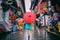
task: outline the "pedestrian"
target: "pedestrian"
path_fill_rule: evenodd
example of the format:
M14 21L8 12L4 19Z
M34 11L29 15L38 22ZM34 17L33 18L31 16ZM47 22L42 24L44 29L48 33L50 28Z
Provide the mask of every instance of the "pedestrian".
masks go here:
M32 26L32 30L34 30L34 23L32 23L31 26Z
M52 29L57 32L57 22L58 21L54 20L53 16L52 19L50 21Z
M17 28L17 22L18 21L14 20L13 25L13 32L16 32Z
M37 32L40 37L40 33L41 25L39 18L38 20L35 21L37 21L36 26Z
M9 24L8 25L10 30L12 31L13 25L10 19L9 20Z
M54 20L54 24L57 31L58 30L57 26L58 22L58 13L55 11L54 10L53 16Z
M31 31L32 27L31 24L27 23L25 23L25 27L24 25L26 31L28 35L29 38L30 36Z
M41 22L40 24L41 21L39 19L38 23L38 27L40 30L41 26Z
M18 17L17 24L19 28L19 30L23 30L23 19L19 18Z
M53 15L54 20L58 21L58 13L56 12L54 12Z
M16 16L17 15L13 14L11 15L10 16L11 22L13 26L12 30L14 33L17 29L16 24L17 26Z
M11 17L11 22L13 23L16 18L17 18L16 15L17 14L13 14L9 17Z

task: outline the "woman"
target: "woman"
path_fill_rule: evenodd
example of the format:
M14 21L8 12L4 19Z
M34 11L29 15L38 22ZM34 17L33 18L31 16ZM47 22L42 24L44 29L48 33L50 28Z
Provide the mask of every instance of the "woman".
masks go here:
M28 35L28 40L30 37L30 35L32 27L31 24L25 23L25 29Z

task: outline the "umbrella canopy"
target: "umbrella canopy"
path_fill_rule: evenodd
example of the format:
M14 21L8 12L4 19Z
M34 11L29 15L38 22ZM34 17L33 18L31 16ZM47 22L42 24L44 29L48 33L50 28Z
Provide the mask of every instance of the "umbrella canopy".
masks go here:
M35 22L36 18L36 15L32 12L27 12L23 15L25 16L23 17L25 22L30 24Z

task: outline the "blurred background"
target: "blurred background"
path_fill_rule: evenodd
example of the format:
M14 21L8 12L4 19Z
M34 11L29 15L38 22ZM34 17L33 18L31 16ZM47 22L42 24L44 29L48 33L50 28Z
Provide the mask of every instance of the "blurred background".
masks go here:
M60 0L0 0L0 40L58 40L56 39L60 40L60 2L59 4ZM32 26L32 27L30 31L32 31L30 33L30 37L28 37L28 33L26 33L27 29L26 31L25 26L26 22L25 24L24 19L23 17L26 12L34 12L36 15L36 21L30 25ZM18 24L21 23L21 25Z

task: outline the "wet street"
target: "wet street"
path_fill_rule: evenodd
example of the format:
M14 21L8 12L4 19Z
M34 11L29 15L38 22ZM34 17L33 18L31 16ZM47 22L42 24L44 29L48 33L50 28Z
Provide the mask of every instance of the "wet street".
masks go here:
M58 36L45 32L45 30L44 29L40 29L40 37L38 34L36 29L32 30L31 29L30 38L28 39L28 37L26 31L27 30L21 31L13 32L9 33L5 33L2 35L0 35L0 40L53 40L58 40L56 39L60 40L60 38Z
M5 26L0 26L0 29L2 30L0 30L2 34L0 34L0 40L60 40L60 36L59 37L60 34L60 23L59 24L60 20L60 13L59 15L60 11L60 3L59 5L60 2L57 0L58 1L54 0L53 1L51 0L8 0L4 1L6 0L1 0L0 3L0 24L1 22L3 23L1 24ZM28 25L27 27L31 26L30 27L33 27L33 28L30 33L30 36L28 36L27 30L24 29L24 30L21 31L20 28L19 26L22 26L21 28L23 29L22 27L26 27L25 26L27 23ZM20 30L20 31L12 32L9 31L15 31L11 29L13 28L14 29L15 29L17 24L18 26L18 28L16 29ZM45 29L47 29L48 31L48 29L52 32L50 29L52 28L54 31L57 31L54 33L55 32L51 33L46 31ZM40 26L38 27L40 28L35 27L34 29L34 26ZM57 32L58 32L57 34L59 34L59 35L54 34ZM41 28L40 29L41 26L45 26ZM44 27L47 26L47 28ZM29 30L31 28L27 29ZM36 21L36 25L35 24ZM25 15L26 14L28 15ZM53 22L50 22L51 21ZM32 26L31 25L32 23ZM6 32L7 31L9 32Z

